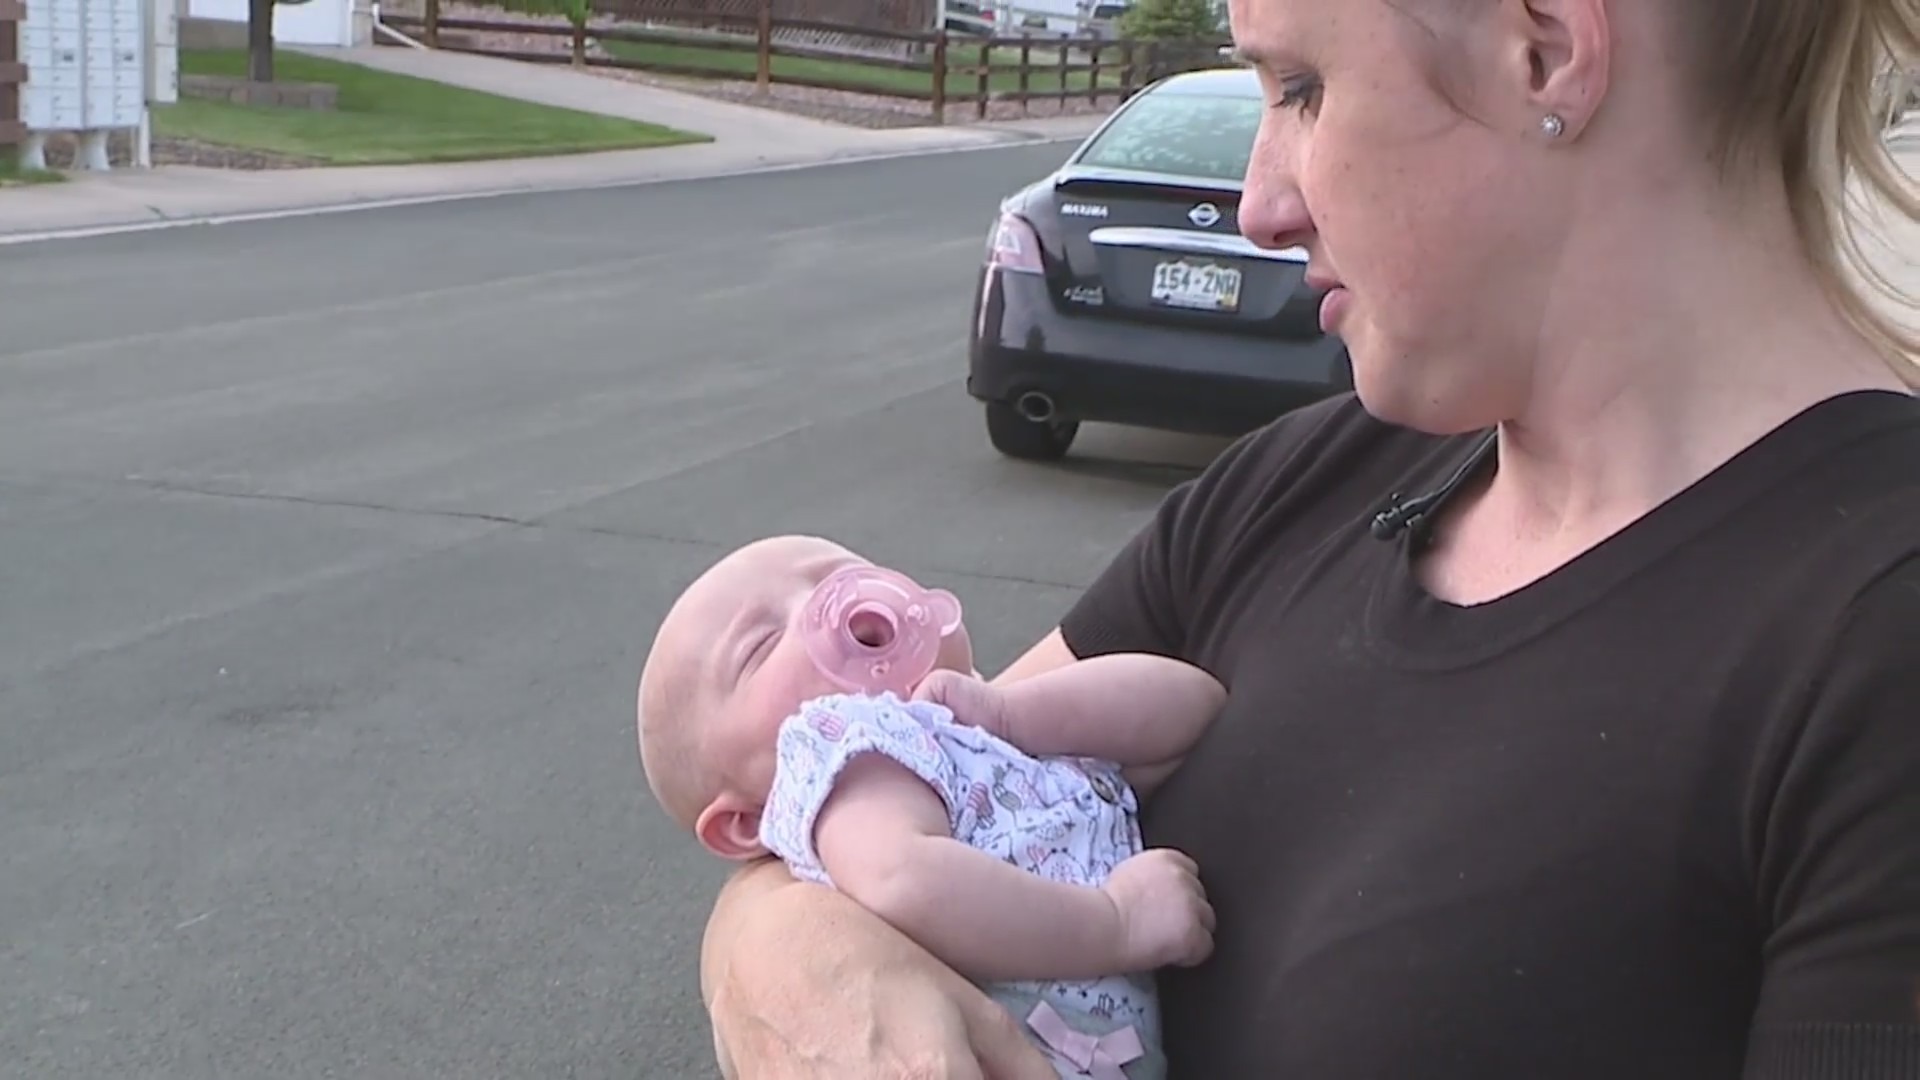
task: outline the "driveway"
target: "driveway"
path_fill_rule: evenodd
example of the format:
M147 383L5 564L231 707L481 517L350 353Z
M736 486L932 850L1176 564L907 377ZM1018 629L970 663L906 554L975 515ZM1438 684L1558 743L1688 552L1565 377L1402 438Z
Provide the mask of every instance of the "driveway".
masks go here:
M630 703L640 655L673 592L729 545L778 530L826 531L962 595L989 670L1041 634L1162 495L1218 445L1105 430L1083 435L1078 461L1050 469L998 460L959 384L970 280L998 193L1051 167L1060 147L1025 147L651 187L498 199L0 249L0 1013L0 1076L26 1078L678 1078L711 1075L693 965L700 922L723 870L654 813L636 765Z

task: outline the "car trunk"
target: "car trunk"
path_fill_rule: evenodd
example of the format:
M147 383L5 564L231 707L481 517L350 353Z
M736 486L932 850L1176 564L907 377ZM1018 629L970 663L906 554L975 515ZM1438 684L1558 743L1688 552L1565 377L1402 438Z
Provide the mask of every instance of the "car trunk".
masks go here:
M1239 234L1237 220L1238 186L1166 177L1144 177L1107 170L1069 169L1062 173L1047 201L1044 232L1052 236L1060 287L1053 291L1062 309L1091 317L1187 324L1235 332L1295 338L1317 337L1320 294L1304 285L1305 255L1297 250L1282 252L1258 248Z

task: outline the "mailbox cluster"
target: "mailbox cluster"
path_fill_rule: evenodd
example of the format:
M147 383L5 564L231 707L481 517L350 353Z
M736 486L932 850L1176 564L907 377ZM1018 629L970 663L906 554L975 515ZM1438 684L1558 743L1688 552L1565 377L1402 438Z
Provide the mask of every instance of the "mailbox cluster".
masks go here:
M59 131L79 135L78 166L100 170L108 168L107 135L114 130L132 130L146 134L146 0L27 0L25 16L19 27L19 54L27 69L27 79L20 91L20 115L28 134L23 164L43 168L45 136Z

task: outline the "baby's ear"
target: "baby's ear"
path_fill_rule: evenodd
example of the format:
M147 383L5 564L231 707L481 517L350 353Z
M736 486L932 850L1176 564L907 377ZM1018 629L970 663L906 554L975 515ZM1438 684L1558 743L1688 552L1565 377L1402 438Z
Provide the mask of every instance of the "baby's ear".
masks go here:
M707 806L695 821L695 834L704 847L721 858L737 861L748 861L767 854L767 849L759 841L760 809L731 794L722 794Z

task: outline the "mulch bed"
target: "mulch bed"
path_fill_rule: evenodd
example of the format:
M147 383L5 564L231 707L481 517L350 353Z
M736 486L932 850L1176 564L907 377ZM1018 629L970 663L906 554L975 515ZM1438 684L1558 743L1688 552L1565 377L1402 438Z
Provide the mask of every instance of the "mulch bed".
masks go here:
M322 164L317 160L176 138L154 136L152 143L152 158L155 165L187 165L200 167L254 171L309 167ZM79 138L69 134L53 134L48 137L46 148L47 168L64 171L74 168ZM132 168L134 163L134 135L130 132L111 132L108 138L108 160L112 168Z

